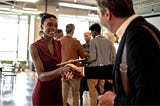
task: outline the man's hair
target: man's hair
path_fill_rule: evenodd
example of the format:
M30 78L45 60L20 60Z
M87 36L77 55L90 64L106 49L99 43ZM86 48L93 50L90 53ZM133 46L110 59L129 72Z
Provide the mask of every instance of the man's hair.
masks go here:
M42 16L41 21L41 25L43 25L45 20L49 18L53 18L57 19L57 17L55 15L47 13L44 13Z
M101 32L101 28L99 24L97 23L92 24L89 28L89 30L94 31Z
M66 33L68 34L72 32L73 33L75 29L75 28L74 24L67 24L66 29Z
M133 4L132 0L96 0L97 2L97 4L103 16L105 12L105 9L103 8L107 8L117 17L122 17L120 18L124 17L128 17L135 13L133 8Z
M63 34L63 30L61 29L59 29L58 28L57 33L61 33L62 32Z

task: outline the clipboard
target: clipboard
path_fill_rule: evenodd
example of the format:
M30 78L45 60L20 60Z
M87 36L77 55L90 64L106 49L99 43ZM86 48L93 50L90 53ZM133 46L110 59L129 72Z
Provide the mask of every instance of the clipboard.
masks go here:
M79 62L85 60L85 58L81 58L83 59L77 59L71 60L57 64L56 66L62 66L70 63Z

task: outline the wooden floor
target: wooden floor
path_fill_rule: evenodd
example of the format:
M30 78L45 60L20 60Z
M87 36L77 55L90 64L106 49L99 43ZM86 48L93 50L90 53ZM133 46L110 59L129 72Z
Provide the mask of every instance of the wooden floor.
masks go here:
M25 72L18 72L16 76L6 76L6 77L1 75L0 78L0 106L32 106L31 101L32 91L34 87L36 80L36 78L35 73L29 70L25 70ZM83 106L89 106L89 96L88 91L85 91L83 94ZM67 103L72 104L72 98L70 95Z

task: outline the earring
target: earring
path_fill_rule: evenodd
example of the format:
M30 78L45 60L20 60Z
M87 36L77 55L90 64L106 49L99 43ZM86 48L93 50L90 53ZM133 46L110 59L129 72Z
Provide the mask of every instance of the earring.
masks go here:
M39 34L42 38L44 34L44 32L45 31L41 30L40 29Z

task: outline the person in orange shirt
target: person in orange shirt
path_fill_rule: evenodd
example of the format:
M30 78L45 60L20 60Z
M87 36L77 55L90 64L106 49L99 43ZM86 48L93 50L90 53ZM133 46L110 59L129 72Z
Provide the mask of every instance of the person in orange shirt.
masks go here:
M75 28L74 24L67 24L66 27L66 34L60 41L62 45L61 53L62 55L62 62L66 62L67 61L81 58L85 58L89 55L84 52L81 44L80 41L75 38L72 37L74 33ZM65 106L67 105L67 101L70 87L72 88L73 106L78 106L79 104L79 93L80 83L80 79L76 80L67 80L64 78L62 78L62 90L63 98L63 102ZM76 62L75 65L80 66L80 63L78 62Z

